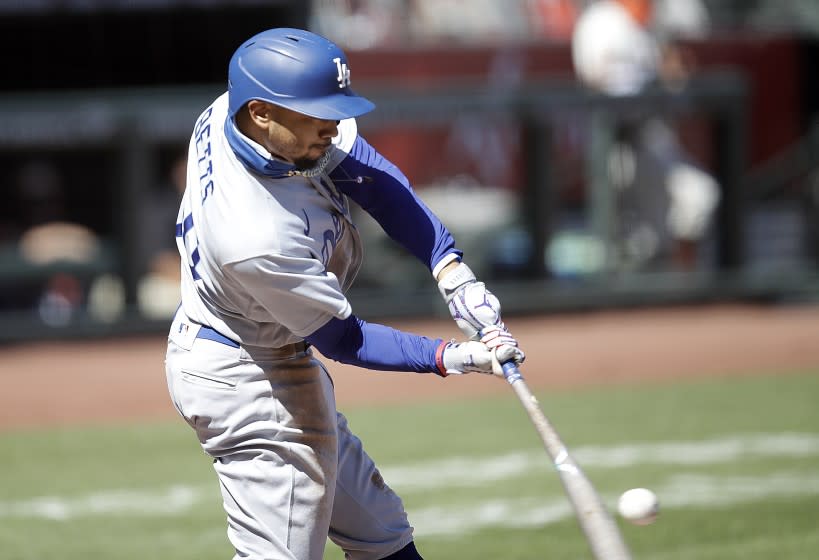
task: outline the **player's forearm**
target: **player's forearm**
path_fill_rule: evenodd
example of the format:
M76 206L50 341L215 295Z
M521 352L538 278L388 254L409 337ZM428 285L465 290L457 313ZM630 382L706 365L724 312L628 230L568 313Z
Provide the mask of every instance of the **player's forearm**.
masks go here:
M434 279L438 282L441 282L448 274L456 269L460 263L460 259L456 259L450 261L437 272Z
M368 323L352 315L344 320L334 318L305 339L314 346L325 356L333 360L369 369L387 371L410 371L422 373L441 373L440 359L442 340L429 338L397 330L380 324Z

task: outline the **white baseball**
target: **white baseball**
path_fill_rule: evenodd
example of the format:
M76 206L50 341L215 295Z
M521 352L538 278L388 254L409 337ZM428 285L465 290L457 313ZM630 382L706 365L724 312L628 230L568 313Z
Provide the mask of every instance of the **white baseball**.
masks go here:
M623 493L618 500L617 507L619 514L628 521L637 525L647 525L655 521L659 512L659 502L655 493L649 489L643 488L633 488Z

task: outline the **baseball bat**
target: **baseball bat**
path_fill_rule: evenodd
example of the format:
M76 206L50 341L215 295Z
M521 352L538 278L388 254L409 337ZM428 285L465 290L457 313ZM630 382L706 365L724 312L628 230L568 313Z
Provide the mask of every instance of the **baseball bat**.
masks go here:
M598 493L586 475L571 456L554 428L543 412L537 400L524 381L522 375L514 362L505 362L503 366L504 377L511 386L526 410L555 466L588 543L596 560L631 560L631 555L615 522L609 514Z

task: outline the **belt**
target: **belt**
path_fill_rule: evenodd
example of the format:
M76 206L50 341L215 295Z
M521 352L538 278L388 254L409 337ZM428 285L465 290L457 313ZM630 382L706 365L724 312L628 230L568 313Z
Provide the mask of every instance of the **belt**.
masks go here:
M209 340L221 343L237 349L241 346L238 343L227 337L210 327L202 325L197 333L196 338Z
M234 348L240 348L240 344L237 342L223 335L214 329L208 326L202 325L195 338L211 340ZM303 340L298 342L287 345L275 350L282 351L288 351L294 353L304 352L309 348L310 344Z

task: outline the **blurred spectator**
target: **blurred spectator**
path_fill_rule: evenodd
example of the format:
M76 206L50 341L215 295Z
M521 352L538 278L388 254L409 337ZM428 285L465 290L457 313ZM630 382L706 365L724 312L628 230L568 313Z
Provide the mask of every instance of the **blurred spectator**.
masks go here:
M70 220L66 208L64 183L58 169L48 160L38 159L24 163L17 173L14 186L20 207L20 229L16 244L16 252L12 254L18 269L23 271L20 277L26 279L25 284L10 291L13 301L6 301L5 307L24 309L37 309L43 321L53 326L61 326L68 323L83 305L89 278L82 272L84 267L89 267L99 256L101 248L99 238L90 228Z
M19 246L21 254L26 261L39 266L59 261L86 263L94 258L99 248L96 235L86 226L68 220L65 204L65 194L62 179L54 165L45 160L34 160L23 165L18 172L17 181L18 195L24 215L24 230L20 233Z
M617 119L614 142L608 155L609 183L616 191L617 221L614 234L620 264L632 268L649 267L671 263L682 269L691 269L698 264L698 249L708 232L719 197L719 187L713 178L692 162L681 146L672 127L657 116L644 115ZM673 38L680 29L658 29L653 26L654 6L650 0L600 0L589 5L580 15L572 39L572 56L577 77L590 88L611 96L635 95L647 87L659 85L672 90L682 89L693 68L691 56L674 44ZM698 1L674 0L676 13L696 14L702 27L704 9ZM683 11L682 4L700 5ZM666 15L671 8L663 8Z
M138 288L138 301L141 312L148 317L157 318L171 317L180 301L179 287L180 283L180 257L176 246L175 227L180 201L186 185L187 153L185 152L174 159L168 168L165 181L156 189L145 194L144 205L140 227L140 239L144 274L140 280Z

